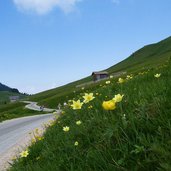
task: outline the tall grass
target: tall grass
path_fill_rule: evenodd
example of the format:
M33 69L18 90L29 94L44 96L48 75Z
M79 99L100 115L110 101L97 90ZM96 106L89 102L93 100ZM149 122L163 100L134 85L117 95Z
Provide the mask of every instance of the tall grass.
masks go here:
M13 171L96 171L152 171L162 170L171 171L171 105L170 101L171 93L171 63L169 63L167 67L158 68L149 71L134 75L132 80L127 81L122 84L118 84L116 79L111 79L111 84L96 85L96 88L89 88L83 91L86 92L93 92L94 94L98 93L93 101L83 105L82 110L74 110L69 107L64 108L65 113L56 121L56 123L47 130L44 136L44 140L36 142L28 149L29 153L28 158L18 158L14 163L10 170ZM114 95L119 93L124 95L122 102L118 103L116 109L112 111L107 111L102 108L102 101L112 99ZM77 91L76 92L73 98L82 100L83 92ZM62 128L67 126L71 129L67 132L64 132ZM156 78L153 76L157 73L161 73L161 78ZM81 125L75 124L78 120L82 121ZM78 140L78 146L73 145Z

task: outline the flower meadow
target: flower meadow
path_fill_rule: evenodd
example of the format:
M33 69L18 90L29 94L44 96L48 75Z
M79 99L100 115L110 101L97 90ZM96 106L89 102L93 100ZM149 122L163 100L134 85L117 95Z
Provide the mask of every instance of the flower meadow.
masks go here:
M67 99L67 105L63 106L63 113L59 116L54 112L57 119L48 125L45 133L41 139L37 138L28 149L23 151L19 157L14 162L10 170L13 171L87 171L152 171L162 170L171 171L171 105L170 101L171 93L171 67L169 61L167 64L158 68L147 70L132 74L120 76L120 78L115 78L111 77L106 81L99 82L95 88L88 87L82 87L80 92L76 87L73 99Z

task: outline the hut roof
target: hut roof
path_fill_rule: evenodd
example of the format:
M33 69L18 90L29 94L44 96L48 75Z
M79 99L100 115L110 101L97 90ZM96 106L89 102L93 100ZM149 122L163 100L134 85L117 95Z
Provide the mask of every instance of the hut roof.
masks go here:
M103 74L107 74L108 76L108 72L106 71L101 71L97 72L92 72L92 75Z

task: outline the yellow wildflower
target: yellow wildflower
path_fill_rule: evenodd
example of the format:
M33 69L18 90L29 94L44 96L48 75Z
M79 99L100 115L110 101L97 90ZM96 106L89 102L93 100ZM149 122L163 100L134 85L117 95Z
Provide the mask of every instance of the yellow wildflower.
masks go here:
M77 140L74 144L76 146L80 145L79 144Z
M39 137L36 138L40 141L45 139L44 138L44 137L39 136Z
M40 158L40 156L35 159L37 160L41 159Z
M73 100L73 104L71 106L74 110L81 109L83 104L83 103L80 102L80 100L76 101Z
M77 125L81 125L82 123L80 120L76 122Z
M114 95L116 96L112 99L115 103L121 102L124 96L124 95L116 94L118 95Z
M133 78L131 75L127 75L126 79L129 80Z
M113 79L115 77L112 75L110 75L110 79Z
M110 84L111 82L110 81L106 81L106 84Z
M104 101L102 105L102 107L106 110L114 110L116 107L115 101L111 100L107 101Z
M65 126L64 128L63 126L63 131L67 132L71 129L67 126Z
M162 75L160 74L155 74L154 77L156 78L158 78Z
M83 96L84 99L84 103L87 103L91 101L95 98L93 95L93 93L88 93L90 94L86 93L85 92L85 96Z
M120 78L118 79L118 83L122 84L123 82L124 84L124 79Z
M27 149L26 151L22 151L20 154L21 157L24 158L22 157L27 157L29 154Z
M55 115L59 114L55 111L55 112L52 113Z
M33 137L31 141L33 145L35 142L36 144L36 139L34 138Z
M62 111L61 114L65 114L65 111Z
M91 104L88 108L88 109L92 109L93 107Z

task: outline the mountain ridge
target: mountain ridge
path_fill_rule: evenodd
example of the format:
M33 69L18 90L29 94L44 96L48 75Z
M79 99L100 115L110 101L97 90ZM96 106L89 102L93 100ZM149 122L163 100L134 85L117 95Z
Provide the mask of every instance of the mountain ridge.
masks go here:
M19 90L15 88L11 88L1 83L0 84L0 91L4 91L16 93L19 93Z

